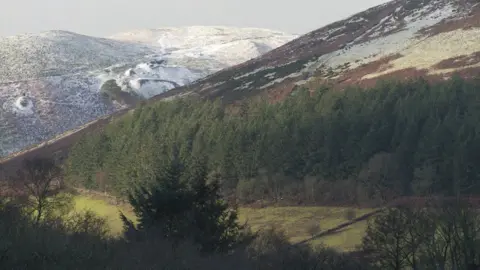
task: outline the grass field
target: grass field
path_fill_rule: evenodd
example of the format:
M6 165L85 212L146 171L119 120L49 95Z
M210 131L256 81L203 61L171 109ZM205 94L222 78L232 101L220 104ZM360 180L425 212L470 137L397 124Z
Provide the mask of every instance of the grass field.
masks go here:
M117 206L110 204L105 200L95 197L83 195L75 196L75 208L80 211L85 210L90 210L96 213L100 216L106 218L109 225L111 234L115 236L120 235L123 229L123 225L120 216L120 211L126 215L130 219L135 219L135 215L133 214L132 210L128 207L124 205Z
M241 223L247 221L254 231L272 225L285 231L287 235L293 243L312 238L309 229L314 225L318 225L321 231L328 230L348 221L345 214L348 208L332 207L268 207L259 209L245 208L239 208L239 219ZM112 235L119 235L122 230L122 223L119 217L119 211L121 211L128 217L133 219L134 215L127 205L119 206L115 206L108 203L100 198L84 195L75 196L75 202L77 210L91 210L104 217L108 220ZM367 221L360 221L340 230L335 233L316 238L311 241L312 244L318 244L322 243L330 247L345 251L349 251L354 250L356 245L360 244L366 227ZM355 209L357 217L372 211L374 209Z
M261 209L240 208L239 217L241 222L247 221L254 231L273 224L278 228L283 229L292 242L296 243L313 237L309 232L309 228L315 225L319 226L321 232L335 227L348 221L345 214L348 208L332 207L269 207ZM360 244L367 224L367 220L358 222L340 230L340 231L311 240L312 245L323 243L327 246L336 248L340 250L347 251L354 250L356 245ZM354 209L357 217L370 212L374 209Z

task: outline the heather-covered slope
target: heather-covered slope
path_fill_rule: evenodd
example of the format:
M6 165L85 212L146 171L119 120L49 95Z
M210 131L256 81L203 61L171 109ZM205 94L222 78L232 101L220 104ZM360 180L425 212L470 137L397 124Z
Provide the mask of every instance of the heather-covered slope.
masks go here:
M305 35L260 57L217 73L187 87L177 89L157 98L162 98L179 94L190 94L219 97L227 101L232 101L260 94L267 94L274 99L281 98L300 86L314 87L325 82L331 82L339 88L352 84L371 85L379 79L390 77L399 79L422 75L434 80L442 79L453 72L458 72L465 77L470 77L480 71L480 4L474 0L427 0L423 1L395 0L357 14L349 18L326 26Z

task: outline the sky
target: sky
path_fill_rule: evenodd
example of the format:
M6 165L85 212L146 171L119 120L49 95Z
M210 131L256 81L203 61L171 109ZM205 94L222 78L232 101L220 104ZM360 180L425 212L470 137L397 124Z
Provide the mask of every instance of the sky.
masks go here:
M0 9L0 36L7 36L28 33L33 33L51 30L65 30L93 36L107 36L131 30L181 26L200 25L227 26L268 28L294 34L303 34L321 27L329 23L342 19L371 7L387 2L387 0L217 0L71 0L7 0Z

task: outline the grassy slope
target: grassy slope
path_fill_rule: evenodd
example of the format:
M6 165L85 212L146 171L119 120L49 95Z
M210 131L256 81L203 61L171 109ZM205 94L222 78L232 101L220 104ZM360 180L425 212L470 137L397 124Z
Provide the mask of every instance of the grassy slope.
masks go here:
M315 224L319 225L321 232L335 227L348 221L345 217L345 211L349 208L331 207L267 207L269 208L258 209L240 208L240 221L247 221L254 231L271 224L283 229L292 242L296 243L313 237L308 233L308 228ZM358 222L339 231L313 240L312 244L318 244L322 243L330 247L333 247L345 251L350 251L354 249L356 245L360 244L367 224L367 220ZM357 216L365 214L372 211L372 209L355 209Z
M239 213L239 218L242 223L247 221L254 231L270 225L274 225L284 230L294 243L313 237L308 233L308 228L314 224L318 224L323 231L337 226L348 221L345 217L345 212L348 208L332 207L269 207L261 209L240 208ZM117 206L110 204L99 196L84 195L80 195L75 197L76 208L79 210L85 210L89 209L97 213L101 216L106 217L110 225L112 234L119 235L122 230L122 225L119 215L119 211L125 213L127 217L134 218L134 215L129 207L122 205ZM321 243L345 251L350 251L354 249L356 245L360 244L366 225L366 221L360 221L341 230L335 233L320 237L312 241L312 245ZM372 209L356 209L357 216L373 211Z

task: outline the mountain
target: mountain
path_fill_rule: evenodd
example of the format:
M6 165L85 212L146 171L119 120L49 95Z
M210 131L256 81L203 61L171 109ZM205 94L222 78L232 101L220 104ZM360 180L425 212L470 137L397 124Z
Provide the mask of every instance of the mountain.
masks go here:
M478 75L480 70L480 7L478 0L396 0L369 9L311 32L287 43L261 56L225 69L198 80L191 84L179 87L151 98L149 102L185 96L197 96L211 98L221 98L224 102L229 103L255 96L265 96L273 100L280 100L301 87L315 88L324 83L330 83L340 89L352 85L370 86L380 79L387 78L405 79L421 75L430 80L441 80L455 71L466 78ZM64 151L84 133L106 124L113 116L92 122L88 127L71 134L67 134L31 151L17 153L14 157L18 159L36 154L47 154ZM155 34L146 34L143 41L151 42L156 39ZM116 111L115 117L129 110ZM136 44L143 39L138 37Z
M370 86L380 79L390 78L403 79L419 76L423 76L430 80L441 80L456 71L463 77L470 77L480 74L480 3L476 0L396 0L372 8L304 35L259 57L202 79L191 85L178 88L155 98L159 99L181 95L196 95L221 98L226 102L233 102L251 96L264 95L273 100L281 99L299 87L314 88L324 83L330 83L340 89L350 85Z
M179 86L187 84L229 66L234 65L258 56L296 37L296 36L264 29L216 27L185 27L183 28L164 28L118 34L110 38L100 38L82 35L66 31L52 31L36 34L29 34L0 38L0 157L38 143L83 125L98 118L135 105L138 101L146 99ZM147 32L152 39L138 39Z
M170 58L181 60L187 56L195 59L203 57L210 57L216 59L227 67L244 62L263 54L299 36L296 35L288 35L282 32L258 28L243 28L221 27L197 26L192 26L188 27L173 27L134 31L117 34L109 37L113 39L157 46L165 49L164 53L168 53Z

